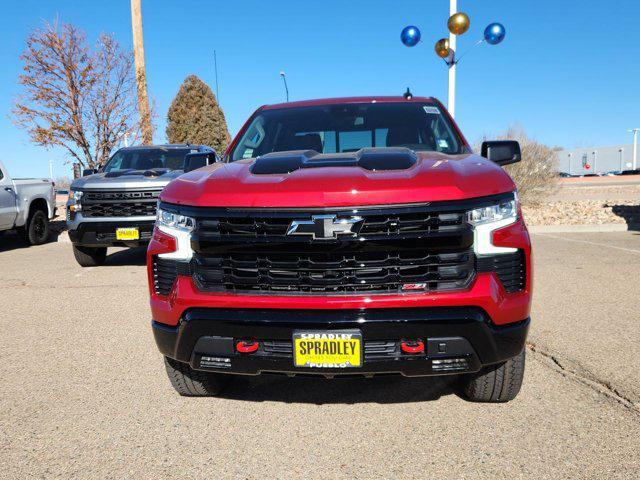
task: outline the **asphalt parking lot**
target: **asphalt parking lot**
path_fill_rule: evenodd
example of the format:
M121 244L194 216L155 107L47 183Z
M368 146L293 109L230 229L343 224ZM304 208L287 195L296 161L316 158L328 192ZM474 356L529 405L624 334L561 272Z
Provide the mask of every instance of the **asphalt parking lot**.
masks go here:
M328 479L417 478L640 478L640 308L640 234L633 232L534 235L536 289L525 382L519 398L506 405L471 404L457 396L445 380L390 378L336 380L270 377L244 378L234 381L222 398L205 399L181 398L171 389L150 332L143 250L119 251L109 257L107 267L83 269L75 265L70 244L61 242L23 249L12 236L0 237L0 354L2 381L0 400L0 478L237 478L244 479L319 478Z

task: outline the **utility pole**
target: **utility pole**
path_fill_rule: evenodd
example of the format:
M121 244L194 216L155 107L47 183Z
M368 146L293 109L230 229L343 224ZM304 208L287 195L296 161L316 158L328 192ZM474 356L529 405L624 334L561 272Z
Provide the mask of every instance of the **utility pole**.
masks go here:
M153 140L153 133L151 125L151 119L147 88L146 72L144 54L142 22L141 5L141 0L131 0L132 27L136 78L138 97L138 109L140 117L142 138L143 144L152 144Z
M448 76L448 101L447 108L452 118L455 118L455 106L456 84L456 68L457 63L455 59L457 43L457 37L454 33L450 32L449 39L449 48L453 53L452 60L449 65ZM457 11L457 0L450 0L450 16L454 15Z
M628 131L633 134L633 152L632 169L636 171L637 165L637 151L638 133L640 130L640 128L629 129Z

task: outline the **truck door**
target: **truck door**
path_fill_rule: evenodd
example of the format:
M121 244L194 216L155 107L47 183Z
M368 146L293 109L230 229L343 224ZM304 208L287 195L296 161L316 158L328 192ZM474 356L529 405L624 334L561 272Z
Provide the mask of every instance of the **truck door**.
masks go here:
M12 228L17 215L16 206L16 195L13 184L10 178L1 163L0 166L0 230Z

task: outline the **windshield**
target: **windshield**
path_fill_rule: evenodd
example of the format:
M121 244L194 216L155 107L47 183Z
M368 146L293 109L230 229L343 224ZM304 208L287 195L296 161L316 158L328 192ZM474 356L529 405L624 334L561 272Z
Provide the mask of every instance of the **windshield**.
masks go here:
M405 147L419 151L436 151L451 154L464 153L464 147L460 139L438 107L433 104L413 102L396 103L339 104L263 111L255 117L230 154L231 161L254 157L277 151L302 150L313 150L324 153L352 152L367 147Z
M107 173L112 171L133 169L134 170L144 170L161 169L178 170L183 168L185 154L198 151L194 149L184 148L147 148L121 149L114 154L102 170Z

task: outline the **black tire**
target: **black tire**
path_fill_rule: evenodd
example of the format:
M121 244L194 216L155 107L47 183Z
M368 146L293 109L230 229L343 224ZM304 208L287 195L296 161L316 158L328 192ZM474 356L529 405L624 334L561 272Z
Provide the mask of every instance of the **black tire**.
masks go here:
M107 249L106 247L85 247L73 245L73 250L74 256L79 265L83 267L92 267L104 265L106 259Z
M47 242L50 236L50 227L47 213L42 210L34 210L30 213L25 226L20 230L26 240L32 245L41 245Z
M525 351L523 350L519 355L501 364L485 368L478 373L466 378L463 384L463 392L466 398L472 401L478 402L501 403L513 400L519 393L523 380L525 368Z
M182 396L197 397L215 396L222 391L230 379L229 375L193 370L188 364L166 357L164 359L166 371L173 388Z

